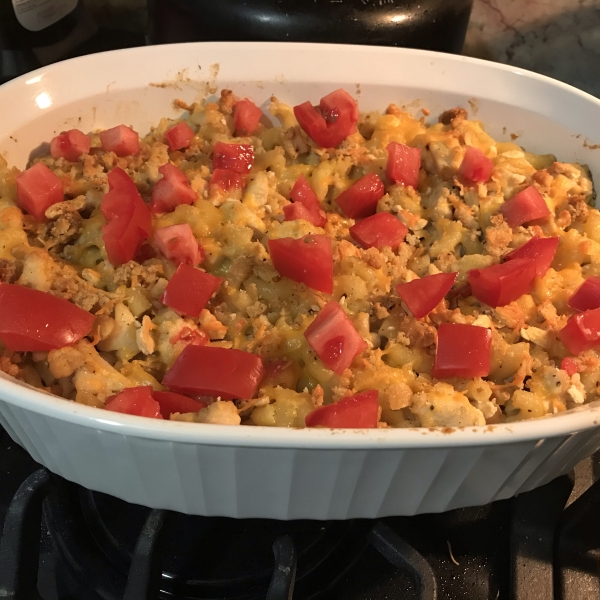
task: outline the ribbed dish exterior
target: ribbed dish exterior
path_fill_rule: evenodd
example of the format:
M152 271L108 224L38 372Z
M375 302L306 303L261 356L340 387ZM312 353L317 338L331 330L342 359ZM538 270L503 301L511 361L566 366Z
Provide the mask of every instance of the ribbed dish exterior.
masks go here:
M66 479L133 503L191 514L243 518L310 519L351 519L438 512L468 506L481 505L535 488L572 469L576 463L600 447L600 430L596 428L554 438L500 445L399 449L323 450L216 446L155 440L107 431L55 419L10 404L0 403L0 421L13 439L27 450L35 460Z

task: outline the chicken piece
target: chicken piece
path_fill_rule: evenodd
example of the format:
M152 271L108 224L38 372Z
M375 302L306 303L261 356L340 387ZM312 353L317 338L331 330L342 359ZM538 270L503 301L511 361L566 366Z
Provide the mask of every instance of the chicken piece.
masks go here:
M465 395L457 391L449 384L440 382L436 384L428 390L414 394L411 412L419 418L421 426L428 427L459 427L481 425L485 425L486 421L482 412L471 404Z
M48 355L48 365L51 373L58 379L65 377L71 377L77 393L76 400L84 403L102 406L107 397L119 392L125 388L135 386L133 382L119 372L101 357L91 343L83 338L74 346L50 351Z
M189 422L226 425L240 425L241 419L234 403L230 401L216 401L198 412L194 413L174 413L170 415L170 420Z

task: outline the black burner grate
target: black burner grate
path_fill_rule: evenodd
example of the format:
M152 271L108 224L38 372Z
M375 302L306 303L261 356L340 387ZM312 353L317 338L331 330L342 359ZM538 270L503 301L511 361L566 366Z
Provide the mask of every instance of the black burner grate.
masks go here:
M37 575L30 565L37 565L42 509L47 528L70 573L79 584L81 597L92 598L134 600L166 598L247 600L254 599L282 600L291 598L309 600L325 597L361 558L369 542L395 565L412 574L424 600L436 600L436 584L431 568L419 553L384 524L367 521L329 522L306 521L290 522L193 517L135 506L77 487L41 469L26 479L12 500L6 517L0 551L0 557L12 557L0 562L0 591L13 600L31 600ZM265 540L272 540L269 557L265 556ZM236 558L241 555L251 558L236 566Z

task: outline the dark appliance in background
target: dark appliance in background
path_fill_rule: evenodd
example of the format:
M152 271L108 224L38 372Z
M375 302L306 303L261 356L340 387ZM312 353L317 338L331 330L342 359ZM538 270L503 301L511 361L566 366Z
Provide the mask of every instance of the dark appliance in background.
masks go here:
M195 0L149 0L149 36L151 43L163 43L210 40L319 42L328 43L400 46L458 53L462 50L473 0Z

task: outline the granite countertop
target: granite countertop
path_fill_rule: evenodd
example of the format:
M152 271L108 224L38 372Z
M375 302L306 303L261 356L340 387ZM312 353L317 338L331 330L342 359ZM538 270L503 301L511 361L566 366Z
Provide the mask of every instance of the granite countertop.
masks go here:
M598 68L600 60L600 0L475 0L464 49L465 54L526 68L558 79L600 97L600 74Z

